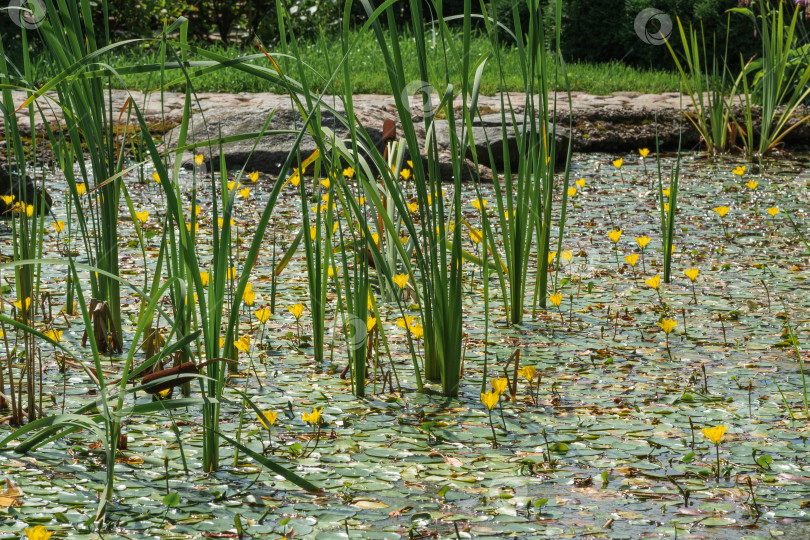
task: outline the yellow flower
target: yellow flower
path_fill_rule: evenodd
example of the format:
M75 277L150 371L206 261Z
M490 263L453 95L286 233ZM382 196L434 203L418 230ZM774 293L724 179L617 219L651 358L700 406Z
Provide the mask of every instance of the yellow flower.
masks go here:
M219 227L222 228L224 224L224 218L218 218L217 221ZM229 219L229 224L232 228L234 225L234 221L231 217L231 219Z
M355 174L355 170L351 167L349 167L343 170L343 176L349 178L353 178Z
M636 237L635 239L640 248L643 249L648 245L651 240L649 237L643 236L641 237Z
M204 155L202 154L198 154L200 155L196 155L194 159L195 163L197 166L202 165L202 164L204 161Z
M470 200L471 205L479 211L487 207L487 200L485 199L476 199L471 201Z
M355 197L356 200L359 206L365 204L366 198L364 197Z
M322 186L326 189L330 189L329 188L331 184L330 180L327 177L326 179L322 179L320 182Z
M554 251L548 254L548 263L550 266L556 256L558 252Z
M686 270L685 269L684 273L690 280L694 282L697 278L699 273L699 269L697 268L691 268Z
M56 330L52 329L45 332L44 333L45 336L52 340L56 342L60 342L63 334L64 333L60 330Z
M405 289L409 280L409 274L397 274L392 278L395 284L401 289Z
M256 293L252 289L252 284L248 282L242 296L243 300L248 307L252 306L255 300Z
M374 317L367 317L367 319L366 328L369 333L376 325L376 318Z
M0 198L7 206L11 206L14 200L14 196L12 195L2 195Z
M199 228L199 222L195 222L194 225L194 230L195 234L198 230ZM187 223L186 226L188 232L191 233L191 223Z
M753 180L746 182L746 185L749 189L754 190L755 190L758 185L758 182L754 180Z
M632 255L625 256L624 259L631 267L634 267L638 260L639 256L638 254L630 254Z
M203 286L207 286L209 282L210 277L208 272L206 271L200 271L199 274L200 279Z
M85 183L81 183L76 185L76 190L78 195L82 195L86 193L86 185Z
M303 313L304 307L303 303L300 303L289 306L288 305L288 309L293 315L296 319L297 320L299 320Z
M773 217L775 217L779 212L779 210L777 206L774 206L770 208L766 211Z
M266 323L272 313L270 309L266 308L262 308L262 309L255 311L254 314L261 324Z
M231 280L235 279L236 275L236 271L235 267L230 267L230 268L226 270L226 279Z
M409 169L403 169L400 174L400 175L404 180L408 180L410 178L411 174L411 170Z
M149 216L149 212L145 210L143 211L137 212L136 211L135 216L138 221L143 224L147 221Z
M581 178L575 182L577 186L581 189L584 188L586 182L584 178Z
M407 208L408 208L410 212L414 213L414 212L418 211L418 203L414 202L412 203L407 203Z
M719 445L723 438L728 426L720 425L714 427L708 428L704 428L701 430L704 436L706 436L714 445Z
M396 325L401 328L406 329L410 329L414 322L415 317L411 315L406 315L397 319Z
M244 188L238 191L238 194L245 199L249 199L250 191L249 187L244 187Z
M30 307L31 301L30 297L22 301L13 302L13 305L18 309L16 310L22 311L23 309L28 310ZM23 303L25 306L25 308L23 308Z
M303 421L314 424L318 423L323 410L323 406L321 409L313 408L312 413L303 413L302 416Z
M48 540L53 533L48 531L47 531L45 527L41 525L38 525L30 529L25 527L26 536L28 540Z
M419 339L424 335L424 331L422 325L418 324L414 324L410 329L411 332L414 338L418 340Z
M645 159L649 153L651 151L647 148L641 148L643 149L639 149L638 151L642 159Z
M561 258L566 261L569 262L572 260L573 256L573 252L570 250L566 250L561 253Z
M569 197L573 197L575 196L577 191L575 187L569 187L567 191Z
M248 334L244 335L238 340L234 342L234 347L241 352L246 353L249 351L250 345L250 338Z
M335 273L335 268L330 266L327 270L328 277L330 278L334 277Z
M57 233L61 233L64 229L65 225L65 221L58 220L52 223L52 225Z
M313 241L316 239L317 233L317 229L315 226L311 226L313 227L310 227L310 236Z
M257 412L257 417L259 421L267 430L270 426L274 425L277 419L278 413L273 411L269 411L259 414Z
M152 177L155 182L159 184L161 183L161 179L158 173L159 172L153 172ZM80 196L82 193L83 192L79 192ZM80 185L77 185L77 189L78 187Z
M746 169L745 165L742 165L737 167L732 171L734 175L743 176L744 174Z
M622 158L612 161L612 163L617 169L621 169L623 163L623 159Z
M670 188L667 188L662 190L662 194L667 197L669 197L670 193Z
M257 182L257 181L259 177L259 174L256 170L248 175L249 180L254 183Z
M293 174L289 177L289 181L292 185L296 187L299 185L300 181L300 175L297 168L295 168Z
M493 379L490 381L494 391L499 395L503 394L505 392L508 385L508 379L504 377L502 378Z
M30 217L33 215L34 211L34 205L25 205L25 211L27 216Z
M645 280L645 283L650 287L654 289L658 289L660 284L660 275L656 274L656 275L652 277Z
M669 211L669 205L668 203L664 203L664 209L667 214Z
M549 295L549 300L557 307L559 307L561 303L562 299L562 294L560 293L554 293L556 294Z
M728 206L718 206L713 209L721 218L725 216L728 213L730 209Z
M531 383L536 373L536 367L532 366L524 366L518 371L519 375L527 379Z
M614 244L618 242L622 234L622 230L618 229L611 231L608 234L609 237Z
M657 323L660 328L668 335L674 329L677 324L677 321L673 319L665 319Z
M487 409L491 411L499 400L500 394L495 392L489 392L485 393L481 393L480 396L482 404L484 404Z

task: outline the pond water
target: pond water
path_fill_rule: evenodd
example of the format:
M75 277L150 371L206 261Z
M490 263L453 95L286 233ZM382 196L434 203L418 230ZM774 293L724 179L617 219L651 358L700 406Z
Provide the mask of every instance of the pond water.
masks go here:
M380 378L369 382L369 398L357 400L339 374L347 359L340 342L324 362L312 361L308 312L301 318L301 337L288 305L308 302L303 249L279 277L275 313L263 328L246 309L241 331L252 336L252 347L229 382L266 410L280 413L270 435L234 391L225 393L222 432L296 470L325 491L309 495L223 444L221 472L202 475L200 410L191 409L134 418L127 423L128 449L120 454L116 471L116 499L108 510L109 537L144 538L240 537L363 538L716 538L721 539L808 538L810 529L810 427L804 406L802 372L785 329L790 321L805 361L810 309L807 248L785 214L787 210L801 232L808 231L808 157L798 156L749 167L741 177L731 171L743 162L688 155L682 161L671 282L654 291L644 280L662 272L662 250L654 160L628 155L619 171L607 155L578 156L571 180L585 179L572 199L562 248L573 253L569 262L558 255L556 281L564 299L560 307L532 313L530 296L525 324L507 328L498 279L491 278L488 329L480 273L470 264L464 299L465 365L459 399L441 398L436 391L417 394L404 330L396 326L397 305L377 299L398 379L394 392L379 393ZM0 496L0 537L17 538L24 527L42 523L57 536L98 537L90 526L105 479L99 437L85 429L27 455L0 452L0 471L24 492L13 506ZM286 187L251 279L257 296L253 309L269 305L273 234L280 254L302 226L297 189ZM76 366L61 374L50 345L42 345L45 414L68 412L96 399L94 382ZM493 447L490 420L479 398L486 352L489 375L497 374L515 349L521 349L521 364L537 367L536 402L521 379L515 401L502 400L491 415L499 446ZM273 183L262 176L236 208L235 222L246 242L234 249L242 257ZM146 269L132 221L123 206L120 230L121 273L141 287ZM133 177L126 181L136 209L151 212L144 229L159 232L165 204L155 183L138 184ZM201 192L197 255L204 261L211 255L210 193ZM43 284L58 311L65 303L64 267L43 267ZM56 318L65 343L81 352L81 316ZM729 428L719 447L722 476L715 480L716 450L700 429L720 424ZM57 219L66 220L64 180L48 174ZM132 339L139 301L128 293L123 300L126 339ZM62 257L65 235L46 231L44 257ZM300 415L324 407L319 441ZM153 270L161 238L159 233L146 241L146 267ZM633 268L623 258L640 251L634 238L646 235L652 239ZM335 291L329 291L327 347L334 336ZM678 321L668 340L657 324L663 316ZM480 212L465 202L465 219L478 224ZM12 238L0 239L3 258L12 253ZM180 495L176 506L163 504L168 491ZM492 186L482 186L483 195L494 209ZM683 271L699 268L694 287ZM675 160L662 158L665 180ZM115 374L121 363L114 356L106 366ZM615 245L607 233L617 228L623 233ZM461 200L475 199L472 187L466 186ZM712 208L731 207L723 219Z

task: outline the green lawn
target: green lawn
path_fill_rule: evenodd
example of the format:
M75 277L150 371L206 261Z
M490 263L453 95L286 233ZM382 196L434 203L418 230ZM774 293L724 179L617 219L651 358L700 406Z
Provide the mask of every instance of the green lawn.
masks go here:
M614 62L605 64L573 63L567 65L568 75L572 90L601 95L630 90L646 93L656 93L679 90L679 79L675 72L640 69ZM388 79L376 41L370 33L353 35L357 44L349 59L352 66L354 93L389 93ZM284 92L283 88L273 85L234 69L225 69L193 78L197 92ZM317 42L303 44L301 54L312 73L312 87L321 90L340 59L339 41L327 39L325 46ZM484 95L492 95L502 87L509 91L522 91L519 56L515 51L504 47L500 52L504 71L502 84L495 60L491 59L485 71L481 88ZM115 67L157 62L157 55L153 48L142 47L127 49L111 61ZM410 80L419 80L417 58L413 40L406 38L401 41L406 75ZM123 79L128 88L140 90L156 89L157 76L139 75L124 75ZM249 50L235 46L207 45L208 49L232 58L259 53L259 49ZM475 37L471 47L474 67L491 49L488 39L484 37ZM444 73L441 41L429 54L437 73ZM37 71L38 82L44 82L51 74L41 66ZM553 84L554 73L547 75L551 88L564 89L564 83L561 77L559 84ZM451 66L451 77L458 77L458 70ZM172 85L167 90L181 90L181 85ZM269 63L264 59L258 59L261 66Z

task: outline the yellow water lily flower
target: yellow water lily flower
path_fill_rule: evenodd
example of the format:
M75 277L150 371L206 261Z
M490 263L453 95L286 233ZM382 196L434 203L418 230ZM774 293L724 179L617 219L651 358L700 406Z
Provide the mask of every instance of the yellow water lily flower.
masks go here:
M257 181L259 177L259 174L256 170L248 175L249 180L254 183L257 182Z
M145 224L149 217L149 212L145 210L144 211L140 211L135 213L135 216L138 221L143 224L144 222Z
M303 303L300 303L289 306L288 305L288 309L293 315L296 319L297 320L299 320L303 313L304 307Z
M153 172L152 177L155 182L159 184L161 183L161 179L158 173L159 172ZM83 184L79 184L80 185L85 185ZM83 193L79 193L80 195ZM78 187L78 185L77 184L77 189Z
M635 239L640 248L643 249L648 245L651 240L650 238L646 236L641 236L643 237L636 237Z
M577 191L576 187L569 187L567 191L567 193L569 197L573 197L575 196Z
M685 269L684 273L690 280L694 282L697 278L699 274L699 269L697 268L691 268L686 270Z
M65 223L65 222L61 220L58 220L52 223L52 225L57 233L61 233L64 229L66 224Z
M624 257L624 259L631 267L635 266L638 260L639 256L638 254L632 254Z
M353 168L352 167L348 167L343 170L343 176L347 178L353 178L355 174L355 172Z
M745 165L741 165L732 170L733 174L734 174L738 176L743 176L746 170L746 166Z
M772 216L770 217L775 217L779 212L779 210L777 206L774 206L770 208L766 211Z
M573 252L570 250L564 250L560 255L562 259L570 263L573 257Z
M617 169L621 169L621 168L623 164L623 159L621 158L618 159L611 162Z
M278 417L278 413L274 411L268 411L261 414L257 413L257 417L259 421L267 430L270 426L274 425Z
M586 181L584 178L581 178L575 182L577 186L581 189L585 187Z
M622 230L618 229L609 232L608 235L610 239L614 244L618 242L622 234Z
M329 278L330 278L334 277L335 273L335 268L330 266L330 267L327 268L327 273Z
M2 195L1 197L0 195L0 200L2 200L4 204L8 205L6 206L11 206L14 200L14 196L12 195Z
M649 155L650 151L648 148L640 148L638 151L642 159L644 159Z
M302 413L302 420L305 422L315 424L319 422L320 417L323 410L323 406L321 409L313 408L312 413Z
M202 154L200 154L195 156L194 161L197 166L202 165L204 161L204 155Z
M677 321L673 319L665 319L656 323L667 335L672 332L676 325L677 325Z
M207 286L209 282L210 276L208 272L206 271L200 271L199 274L200 279L203 286Z
M536 371L536 366L524 366L519 370L518 374L526 379L531 383L535 377Z
M498 378L490 380L493 390L499 395L503 394L506 390L508 385L508 379L504 377L502 378Z
M481 393L480 396L482 404L484 404L487 409L491 411L495 406L499 400L500 394L496 392L487 392L485 393Z
M746 182L746 185L749 189L754 190L757 188L758 184L758 182L754 180L753 180Z
M404 169L400 172L400 176L405 180L408 180L411 176L411 170L409 169Z
M31 301L30 296L23 301L19 301L13 302L13 304L17 309L17 310L21 311L24 309L26 310L30 309ZM23 304L25 307L23 308Z
M554 306L559 307L562 301L562 294L560 293L554 293L556 294L552 294L548 297Z
M487 200L485 199L476 199L471 201L470 200L471 205L479 211L487 207Z
M410 329L414 322L415 317L411 315L404 315L404 317L397 318L396 325L401 328L406 329Z
M250 194L250 190L249 187L244 187L244 188L238 191L238 193L242 198L247 199L248 199Z
M294 186L297 187L300 183L300 173L299 173L297 168L294 168L294 170L293 174L289 177L288 181Z
M660 284L660 275L656 274L656 275L652 277L645 280L645 283L650 287L657 290L659 288Z
M727 206L719 206L712 209L722 218L723 217L729 212L730 208Z
M242 296L243 300L247 306L251 307L255 300L256 293L252 289L252 284L248 282Z
M706 436L715 446L719 445L723 438L727 430L728 426L723 425L719 425L709 428L704 428L701 430L704 436Z
M249 351L250 345L250 335L244 335L238 340L234 342L234 347L241 352L246 353Z
M237 274L236 275L236 271L235 267L231 267L226 270L226 279L231 280L235 279Z
M30 529L26 527L25 530L26 536L28 540L47 540L51 537L53 533L48 531L43 525L38 525Z
M409 280L409 274L396 274L392 279L395 284L401 289L405 289Z
M87 188L85 183L80 183L76 185L76 190L78 195L80 196L86 193Z
M376 322L377 322L375 317L367 317L366 327L367 331L367 332L371 332L374 327L376 326Z
M554 251L548 253L548 263L550 266L556 256L558 252Z
M217 221L219 227L222 228L224 224L224 218L218 218ZM233 218L229 219L229 223L230 227L233 227L235 222L234 222Z
M422 338L424 334L424 330L421 324L414 324L410 329L411 333L416 340L417 338L417 340Z
M45 332L44 333L45 336L49 338L55 342L59 343L63 334L63 331L59 330L52 329Z
M410 212L414 213L418 211L418 203L414 202L412 203L407 203L407 207Z
M670 193L670 188L665 188L667 189L662 189L662 193L664 196L669 197Z
M199 228L199 222L195 222L194 225L194 231L195 233L198 232ZM191 223L187 223L186 226L187 231L190 233L191 233Z
M261 324L265 324L272 314L271 310L268 308L263 308L258 310L254 311L255 316Z

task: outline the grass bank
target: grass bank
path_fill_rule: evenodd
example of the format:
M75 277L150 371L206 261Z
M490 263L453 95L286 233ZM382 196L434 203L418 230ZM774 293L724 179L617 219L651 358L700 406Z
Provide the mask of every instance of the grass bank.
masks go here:
M679 79L675 72L662 70L640 69L615 62L601 64L573 63L568 65L571 90L606 96L613 92L630 90L645 93L659 93L679 90ZM387 93L390 84L376 42L371 34L355 34L356 47L350 59L353 72L363 76L354 78L353 93ZM282 88L234 69L225 69L194 78L196 91L233 93L244 92L285 92ZM315 42L303 44L301 53L302 59L318 74L329 73L340 59L340 50L338 41L326 39L323 43ZM501 51L505 78L503 85L507 91L523 91L518 52L505 46ZM114 67L158 62L156 47L145 46L132 48L112 59ZM404 37L402 44L405 74L414 80L419 80L415 41ZM480 93L488 96L496 93L502 87L494 62L485 70ZM124 75L123 79L128 88L136 90L154 90L156 78L142 75ZM246 49L240 46L206 45L205 48L232 58L258 53L258 49ZM471 45L471 52L476 60L491 49L486 37L476 36ZM439 44L431 53L431 67L437 72L445 72ZM35 71L38 82L43 82L54 75L45 63L38 63ZM458 67L450 66L451 80L457 84L461 79ZM555 85L551 75L548 82L550 88L564 89L562 83ZM173 85L166 90L182 91L181 85ZM343 91L339 84L332 89ZM312 89L321 90L315 82ZM257 61L266 65L266 59ZM320 74L312 79L319 80Z

